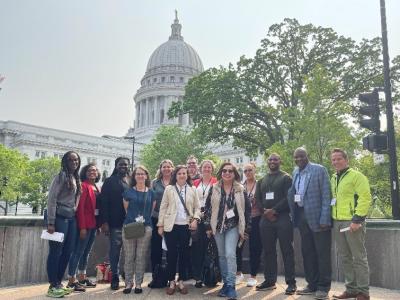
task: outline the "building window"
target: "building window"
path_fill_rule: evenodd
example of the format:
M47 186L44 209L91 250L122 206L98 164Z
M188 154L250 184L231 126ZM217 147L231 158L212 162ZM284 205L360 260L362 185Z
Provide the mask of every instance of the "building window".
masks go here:
M174 76L170 76L170 82L175 82L175 77Z
M180 82L183 83L184 83L184 77L180 77Z
M42 155L39 157L44 158L46 157L46 152L42 151L41 154Z
M88 163L92 163L96 164L97 163L97 159L92 157L87 157L87 163L90 164Z
M164 109L161 109L160 112L160 123L161 125L164 121Z
M150 80L147 80L147 85L150 86Z
M236 162L237 164L242 163L243 163L243 157L236 157Z
M165 81L165 77L161 77L161 82L164 83Z
M157 82L157 78L153 78L153 83L156 83Z
M38 158L40 157L40 151L36 151L35 153L35 157Z

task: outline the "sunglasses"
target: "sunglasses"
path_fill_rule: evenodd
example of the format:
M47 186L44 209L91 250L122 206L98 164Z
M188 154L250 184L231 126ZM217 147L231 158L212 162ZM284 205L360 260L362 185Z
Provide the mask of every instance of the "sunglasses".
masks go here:
M222 169L222 173L224 174L227 173L231 174L235 172L231 169Z
M245 168L244 173L252 172L254 170L250 169L246 169Z

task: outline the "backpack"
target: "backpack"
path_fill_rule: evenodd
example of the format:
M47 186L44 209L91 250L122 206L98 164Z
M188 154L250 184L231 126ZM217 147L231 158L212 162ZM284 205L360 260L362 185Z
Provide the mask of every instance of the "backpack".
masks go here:
M203 283L208 287L216 287L217 283L221 281L221 275L218 260L218 249L215 240L212 236L208 241L206 252L204 260L202 278Z
M161 264L156 264L153 270L152 277L152 283L151 288L163 288L167 286L168 284L167 267L166 258L164 254L162 260Z

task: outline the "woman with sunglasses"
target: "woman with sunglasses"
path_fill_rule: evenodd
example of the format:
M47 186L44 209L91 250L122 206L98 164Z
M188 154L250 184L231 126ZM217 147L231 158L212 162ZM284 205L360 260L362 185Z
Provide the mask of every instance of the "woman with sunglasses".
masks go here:
M213 234L218 248L219 262L223 282L223 286L217 294L221 297L227 297L232 300L237 299L237 295L235 287L235 277L237 269L236 260L236 246L239 240L244 241L250 229L250 203L243 187L240 182L240 176L235 165L229 162L224 162L217 173L218 182L213 187L211 201L207 204L211 206L206 208L206 216L207 236Z
M169 282L169 286L166 291L167 295L172 295L177 288L183 295L189 292L182 282L188 279L187 270L187 265L189 258L189 250L190 230L196 230L200 217L199 202L196 189L191 186L191 180L188 174L187 166L179 165L176 168L172 176L171 185L166 187L161 203L158 222L158 234L165 237L167 248L167 274ZM178 284L176 284L175 278L177 261L179 261L178 269L179 273Z
M243 184L248 198L251 204L251 231L249 235L249 246L250 268L250 273L251 277L248 279L247 284L248 287L253 287L257 285L256 275L259 268L260 262L260 258L262 250L262 245L260 235L259 224L262 213L259 203L255 200L256 180L256 167L253 163L249 163L244 166L244 174L246 178ZM238 270L236 278L236 285L243 279L242 268L242 257L243 243L240 247L238 246L236 251L237 259L237 268Z

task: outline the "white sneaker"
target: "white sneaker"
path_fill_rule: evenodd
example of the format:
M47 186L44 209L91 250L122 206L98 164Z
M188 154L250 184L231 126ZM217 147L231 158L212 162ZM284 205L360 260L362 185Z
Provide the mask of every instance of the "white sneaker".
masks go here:
M257 285L257 280L255 278L251 278L251 276L247 281L247 287L253 287Z
M236 275L236 282L235 280L237 286L239 284L244 280L244 275L241 273L240 275Z

